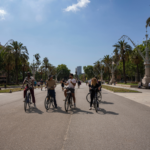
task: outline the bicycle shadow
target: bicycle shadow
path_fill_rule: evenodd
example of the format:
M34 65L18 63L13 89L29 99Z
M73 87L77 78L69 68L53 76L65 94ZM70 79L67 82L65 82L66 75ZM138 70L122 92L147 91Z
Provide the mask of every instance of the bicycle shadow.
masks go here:
M95 114L93 112L81 110L80 108L72 108L67 111L69 112L67 112L64 110L62 110L62 107L59 107L55 108L51 108L45 112L52 113L56 113L54 112L58 113L71 114L71 113L76 114L80 113L91 114Z
M34 108L36 107L31 107L30 111L28 112L30 113L34 113L43 114L44 112L37 108L38 107Z
M72 108L73 114L83 113L86 114L95 114L93 112L89 111L82 110L79 108Z
M100 103L105 104L113 104L115 103L105 101L101 101Z
M48 113L56 113L54 112L58 113L71 114L71 112L69 113L65 112L67 111L62 110L62 107L57 106L57 108L53 108L53 107L46 111Z
M102 114L104 115L108 114L113 115L118 115L120 114L115 112L109 111L104 110L106 109L101 108L100 109L97 113L100 114L104 113Z

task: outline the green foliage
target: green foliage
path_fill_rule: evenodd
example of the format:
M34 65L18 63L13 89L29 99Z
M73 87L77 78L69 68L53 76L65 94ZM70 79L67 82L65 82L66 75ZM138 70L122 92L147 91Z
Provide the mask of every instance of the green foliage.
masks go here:
M65 64L60 64L62 65L58 65L57 68L57 74L59 74L57 77L58 80L67 79L69 78L70 70L68 68ZM61 72L60 73L60 71L61 71Z
M86 75L88 79L89 79L95 76L93 73L93 66L87 65L89 66L84 66L83 68Z

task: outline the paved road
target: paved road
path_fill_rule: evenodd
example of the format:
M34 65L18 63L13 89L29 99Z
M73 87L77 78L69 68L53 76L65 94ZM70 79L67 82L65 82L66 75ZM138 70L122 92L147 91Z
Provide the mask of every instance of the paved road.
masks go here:
M56 91L57 97L58 109L52 109L46 112L44 106L44 100L46 93L46 91L35 90L35 95L37 102L37 109L32 109L32 113L25 113L23 109L23 103L22 92L20 92L9 94L0 94L0 150L92 150L90 149L99 150L150 150L150 108L144 105L137 103L133 101L114 94L107 91L103 90L103 100L100 106L102 110L97 113L93 110L89 110L89 105L86 100L85 97L88 92L88 87L84 84L82 84L80 89L76 89L77 105L77 109L72 109L67 115L64 109L64 102L62 101L64 98L60 85L57 86Z

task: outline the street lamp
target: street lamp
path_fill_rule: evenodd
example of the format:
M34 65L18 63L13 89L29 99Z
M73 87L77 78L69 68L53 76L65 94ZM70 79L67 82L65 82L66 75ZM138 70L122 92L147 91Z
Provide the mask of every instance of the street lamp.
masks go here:
M147 28L146 29L146 36L145 34L146 38L146 44L145 53L145 57L144 55L139 49L137 46L128 36L124 35L119 39L119 40L123 38L123 39L127 38L130 42L131 40L131 42L138 51L142 58L143 58L145 67L145 74L143 79L142 80L143 85L146 89L147 88L149 83L150 83L150 62L149 51L150 51L148 47L147 40L148 39Z

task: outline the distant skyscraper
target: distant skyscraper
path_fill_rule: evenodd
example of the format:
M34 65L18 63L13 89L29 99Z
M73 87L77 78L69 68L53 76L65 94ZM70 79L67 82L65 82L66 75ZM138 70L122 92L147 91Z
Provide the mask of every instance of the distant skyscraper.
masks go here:
M82 73L82 66L79 66L75 69L77 69L77 75L83 74Z

